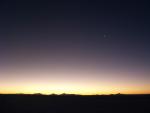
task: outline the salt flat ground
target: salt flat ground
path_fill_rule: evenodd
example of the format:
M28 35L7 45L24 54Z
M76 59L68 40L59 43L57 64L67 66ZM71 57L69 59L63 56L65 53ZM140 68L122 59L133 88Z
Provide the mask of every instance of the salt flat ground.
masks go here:
M0 98L0 113L150 113L150 95L112 95L90 96L70 95L2 95L1 93Z

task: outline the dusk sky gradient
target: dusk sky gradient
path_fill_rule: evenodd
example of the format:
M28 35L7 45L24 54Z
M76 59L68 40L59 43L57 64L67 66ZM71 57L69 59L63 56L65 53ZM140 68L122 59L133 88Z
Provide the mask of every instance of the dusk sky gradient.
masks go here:
M144 1L119 1L99 0L95 1L81 0L55 1L51 2L37 1L35 2L23 0L8 0L0 2L0 93L40 93L49 94L54 93L59 94L64 93L87 94L114 94L119 93L132 94L150 93L150 16L150 2Z

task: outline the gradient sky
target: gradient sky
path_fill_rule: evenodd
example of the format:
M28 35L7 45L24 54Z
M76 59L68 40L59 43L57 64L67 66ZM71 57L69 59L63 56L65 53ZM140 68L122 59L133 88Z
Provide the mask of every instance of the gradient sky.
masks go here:
M150 11L149 2L141 1L139 2L138 0L129 2L125 1L101 0L94 1L82 0L79 1L75 0L49 2L39 1L34 2L23 0L7 0L0 2L0 93L42 93L46 94L55 93L96 94L128 93L150 93L150 20Z

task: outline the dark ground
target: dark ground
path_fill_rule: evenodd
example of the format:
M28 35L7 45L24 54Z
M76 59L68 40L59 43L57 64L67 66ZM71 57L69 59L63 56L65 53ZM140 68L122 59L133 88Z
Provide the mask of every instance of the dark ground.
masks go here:
M123 95L95 96L86 96L68 95L63 95L57 96L53 95L49 96L43 95L0 95L0 113L150 113L150 95Z

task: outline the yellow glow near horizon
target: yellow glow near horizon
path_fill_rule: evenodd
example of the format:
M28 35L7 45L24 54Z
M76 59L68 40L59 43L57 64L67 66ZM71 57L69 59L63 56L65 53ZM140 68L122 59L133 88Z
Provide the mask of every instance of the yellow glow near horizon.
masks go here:
M74 85L68 84L52 85L48 84L50 85L44 85L30 84L28 85L20 86L6 87L0 88L1 93L19 93L32 94L36 93L49 94L60 94L64 93L71 94L81 94L85 95L100 94L114 94L118 93L129 94L146 94L150 93L150 91L147 90L147 88L139 87L139 89L137 90L135 90L135 87L125 87L127 88L121 87L123 88L119 87L115 87L103 86L99 87L95 86L83 86L85 87L78 85Z
M35 69L35 70L31 68L31 70L20 69L20 71L17 67L17 70L11 70L4 73L0 73L4 75L0 82L0 93L23 93L32 94L34 93L51 94L53 93L58 94L66 93L71 94L81 94L85 95L100 94L114 94L118 93L127 94L145 94L150 93L150 84L147 79L142 80L139 75L134 77L133 72L131 77L126 77L126 75L130 75L130 73L107 72L87 70L81 70L69 71L64 69L50 70L46 69L46 70L39 69L41 70ZM123 75L124 76L119 76L119 75Z

